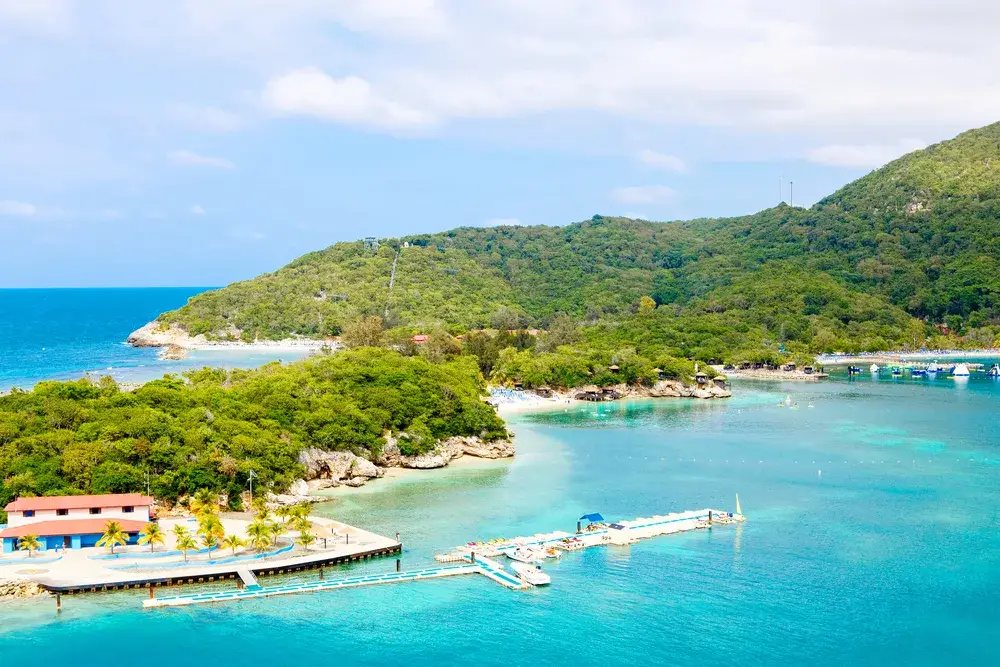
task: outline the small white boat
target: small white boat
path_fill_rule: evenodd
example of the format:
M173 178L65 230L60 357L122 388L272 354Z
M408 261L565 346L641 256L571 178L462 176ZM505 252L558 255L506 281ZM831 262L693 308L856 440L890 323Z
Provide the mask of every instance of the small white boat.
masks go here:
M527 564L532 564L544 559L544 556L541 557L533 550L523 546L513 550L507 550L505 553L508 558L517 562Z
M516 572L521 579L535 586L547 585L551 583L551 577L542 571L540 567L532 564L516 562L511 565L512 569Z

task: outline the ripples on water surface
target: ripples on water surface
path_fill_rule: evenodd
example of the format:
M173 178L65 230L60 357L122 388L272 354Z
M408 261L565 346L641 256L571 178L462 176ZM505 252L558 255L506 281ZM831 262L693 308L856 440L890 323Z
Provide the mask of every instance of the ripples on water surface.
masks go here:
M1000 387L991 381L874 381L867 379L805 385L737 384L737 397L727 402L635 402L583 407L515 418L520 454L512 463L489 462L383 482L325 505L320 511L389 535L399 530L406 545L403 568L424 566L435 552L468 540L574 527L577 516L594 510L619 519L708 506L731 508L739 491L747 524L570 554L547 568L554 580L550 588L517 594L475 577L142 613L139 592L70 598L58 619L50 602L0 606L0 654L3 664L23 664L47 653L86 663L141 646L144 665L176 665L207 661L248 665L337 664L673 664L866 665L999 664L1000 536L996 410ZM392 559L351 568L355 571L391 571ZM788 394L799 408L776 406Z

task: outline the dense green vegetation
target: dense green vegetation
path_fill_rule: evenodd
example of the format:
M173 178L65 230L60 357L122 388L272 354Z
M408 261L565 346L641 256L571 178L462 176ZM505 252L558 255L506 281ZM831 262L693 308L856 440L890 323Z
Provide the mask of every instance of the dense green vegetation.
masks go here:
M1000 332L1000 145L1000 123L906 156L849 185L809 209L781 206L744 217L663 223L603 217L561 227L462 228L442 233L384 240L378 250L366 250L361 242L340 244L302 257L276 272L193 298L184 308L161 316L195 334L246 339L335 335L360 316L385 315L387 324L424 332L443 325L453 332L482 328L548 327L559 313L593 326L586 339L611 345L660 346L675 356L734 359L748 349L789 349L804 353L928 346L992 345ZM651 296L656 306L654 318L636 320L642 296ZM393 262L398 253L394 288L388 289ZM948 335L942 338L936 325L946 323Z
M228 493L231 503L237 502L252 469L258 477L254 484L282 489L302 474L297 455L305 447L350 451L372 459L382 450L385 432L409 434L399 444L406 455L430 450L439 439L455 435L477 435L489 440L506 437L505 427L493 410L480 399L486 387L473 359L467 356L437 363L383 349L362 348L330 356L320 356L290 365L270 364L254 371L209 369L191 372L186 379L168 376L125 393L112 381L42 382L31 392L16 391L0 398L0 508L17 495L49 495L145 491L147 472L151 489L158 499L173 500L201 489Z

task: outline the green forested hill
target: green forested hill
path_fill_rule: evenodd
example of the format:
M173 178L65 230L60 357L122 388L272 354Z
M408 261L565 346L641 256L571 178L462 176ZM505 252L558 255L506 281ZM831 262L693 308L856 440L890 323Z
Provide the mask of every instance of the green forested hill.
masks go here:
M873 349L919 345L938 331L931 325L945 323L969 344L993 344L1000 310L1000 123L910 154L850 184L808 209L781 206L748 216L661 223L599 216L567 226L463 228L441 233L383 240L379 250L366 250L362 242L344 243L301 257L277 272L193 298L184 308L160 316L164 323L177 323L193 334L263 338L333 335L358 316L388 313L388 324L426 331L442 324L453 331L514 324L546 327L559 312L588 324L587 338L632 345L653 337L678 355L719 357L748 346L788 346L809 351ZM639 321L635 316L641 297L650 296L658 307ZM393 290L389 290L393 261L398 256Z

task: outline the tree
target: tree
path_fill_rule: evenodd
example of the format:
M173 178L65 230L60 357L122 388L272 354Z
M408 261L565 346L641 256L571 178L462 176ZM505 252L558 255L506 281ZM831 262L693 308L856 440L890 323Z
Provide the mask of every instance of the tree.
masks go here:
M245 545L245 541L238 536L233 534L232 534L222 538L221 545L225 548L230 548L232 551L234 557L237 549L242 547Z
M341 333L341 343L349 349L364 347L381 347L385 345L385 335L382 318L378 316L371 316L360 318L345 325Z
M298 540L302 546L308 549L310 545L314 543L317 538L311 531L311 525L304 528L299 528L299 536Z
M258 495L253 499L251 507L257 519L262 520L268 519L270 512L266 499L263 495Z
M188 528L181 524L175 524L173 527L173 533L176 539L181 539L181 538L190 534Z
M295 529L298 531L299 535L298 541L307 549L311 544L315 542L316 538L312 531L313 525L304 514L296 517L295 522Z
M281 520L282 525L286 524L288 519L290 516L292 511L292 507L287 505L281 505L275 509L274 513L277 518Z
M159 525L154 522L148 523L140 534L138 542L141 545L149 544L151 552L154 551L154 546L158 544L162 545L165 541L165 537Z
M246 531L250 546L259 552L265 551L271 546L272 540L272 531L270 523L259 518L248 524Z
M29 534L22 537L18 540L18 550L28 550L28 558L32 557L33 553L41 548L41 543L38 536Z
M217 515L219 510L218 496L206 489L199 489L189 501L189 508L196 518L200 520L204 517Z
M656 307L656 302L650 297L645 295L640 298L638 306L638 315L647 315L653 312Z
M109 547L112 554L116 545L126 545L128 542L128 536L117 521L109 520L106 524L105 530L103 535L97 542L97 547Z
M182 552L184 557L184 562L188 562L188 552L197 549L197 544L191 534L186 532L177 538L176 548Z

